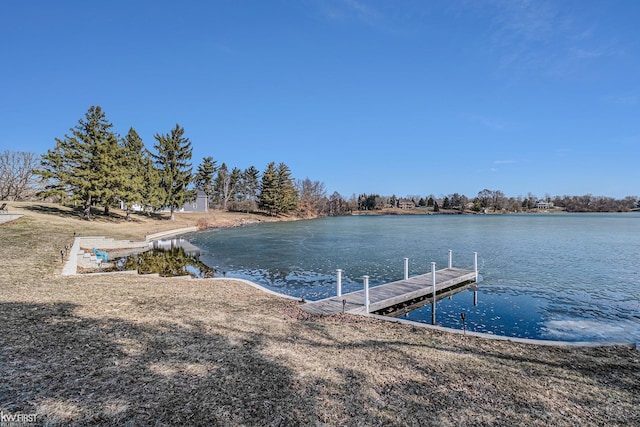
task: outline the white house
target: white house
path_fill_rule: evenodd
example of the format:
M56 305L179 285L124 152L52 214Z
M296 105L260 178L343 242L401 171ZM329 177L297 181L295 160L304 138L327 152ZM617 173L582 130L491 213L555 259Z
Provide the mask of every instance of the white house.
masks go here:
M540 200L536 202L533 207L539 209L550 209L554 207L554 206L553 202L548 202L541 200Z

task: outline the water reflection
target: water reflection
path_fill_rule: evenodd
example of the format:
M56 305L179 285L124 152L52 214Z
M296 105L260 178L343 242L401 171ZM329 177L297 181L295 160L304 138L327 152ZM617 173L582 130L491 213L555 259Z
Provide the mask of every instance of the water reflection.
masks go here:
M188 275L195 278L207 278L215 276L215 269L209 267L199 260L197 256L190 254L182 247L176 247L167 249L155 249L121 258L116 263L118 270L125 271L130 271L135 270L140 274L158 274L163 277L187 276Z

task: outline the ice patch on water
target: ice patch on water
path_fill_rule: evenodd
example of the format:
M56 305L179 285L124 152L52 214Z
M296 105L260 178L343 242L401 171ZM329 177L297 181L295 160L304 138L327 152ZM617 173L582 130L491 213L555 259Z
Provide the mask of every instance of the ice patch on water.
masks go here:
M577 319L567 319L565 320L553 320L545 322L542 328L542 332L547 336L544 338L566 341L600 341L623 342L635 342L640 340L640 324L629 321L619 321L615 323L611 323L591 320Z

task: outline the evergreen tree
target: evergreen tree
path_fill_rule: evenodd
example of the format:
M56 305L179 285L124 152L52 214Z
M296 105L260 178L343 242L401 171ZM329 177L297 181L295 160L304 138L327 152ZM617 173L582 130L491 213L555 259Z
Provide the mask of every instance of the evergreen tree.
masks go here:
M231 184L230 175L226 163L222 163L217 172L217 175L214 184L214 200L219 204L221 204L223 210L227 210L227 205L229 200L231 196Z
M106 120L106 116L100 106L91 106L85 115L71 131L71 135L67 135L62 139L56 138L56 147L41 157L41 169L35 172L48 181L45 189L37 194L44 197L57 196L70 196L83 204L85 218L90 219L91 206L96 202L100 201L104 203L105 213L108 213L109 203L113 203L119 195L119 185L121 181L122 168L118 161L120 157L120 149L117 135L110 129L114 126Z
M289 168L286 164L280 163L276 169L278 192L278 200L277 213L288 213L296 209L298 205L298 193Z
M151 153L145 150L143 156L143 164L142 173L144 181L144 185L141 193L143 206L145 207L145 211L155 211L161 209L164 205L165 195L161 183L161 175L159 170L155 166Z
M360 194L357 199L357 202L358 210L365 210L367 209L367 205L366 203L367 199L367 195L365 194Z
M242 172L239 168L235 167L231 170L230 179L230 200L235 202L236 201L242 201L243 196L243 192L241 191L242 183L242 176L243 178Z
M195 199L195 191L188 188L192 178L192 167L191 163L192 153L192 149L190 140L184 136L184 129L177 124L176 127L168 134L163 135L159 134L154 135L157 142L155 148L158 154L152 154L154 160L160 172L161 181L161 185L164 195L164 205L170 207L170 217L172 221L176 219L174 215L176 209L180 208L185 202Z
M254 166L250 166L250 167L244 170L242 179L243 183L244 199L256 202L258 199L258 194L260 189L259 172Z
M268 164L266 169L262 175L259 200L259 208L267 211L271 215L277 214L278 198L278 177L274 161Z
M131 208L133 204L142 204L143 198L144 188L146 184L144 175L145 163L144 154L145 150L143 142L141 138L137 133L134 128L131 128L123 141L121 155L122 174L120 175L121 181L121 192L120 197L126 206L126 218L130 221Z
M434 201L433 208L433 212L439 212L440 210L439 206L437 202L438 201Z
M196 189L203 191L210 199L214 192L214 177L217 170L217 162L213 160L211 156L203 158L202 163L198 167L196 173L194 177L194 182Z
M448 197L445 197L442 205L443 209L450 209L451 207L450 201Z

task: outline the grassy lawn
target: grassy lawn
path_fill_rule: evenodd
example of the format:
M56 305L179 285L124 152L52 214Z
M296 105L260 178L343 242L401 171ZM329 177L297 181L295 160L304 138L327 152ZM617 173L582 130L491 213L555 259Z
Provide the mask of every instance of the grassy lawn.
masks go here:
M235 280L191 280L118 275L61 277L60 250L77 235L100 235L141 241L146 234L194 225L214 224L225 226L268 218L217 212L206 214L177 214L177 220L136 216L128 223L120 211L88 221L69 209L49 204L10 204L9 210L26 214L22 219L0 226L0 410L5 414L37 414L37 424L58 425L348 425L640 425L640 351L626 347L577 348L537 346L463 336L344 314L320 319L300 312L297 302L274 297Z

